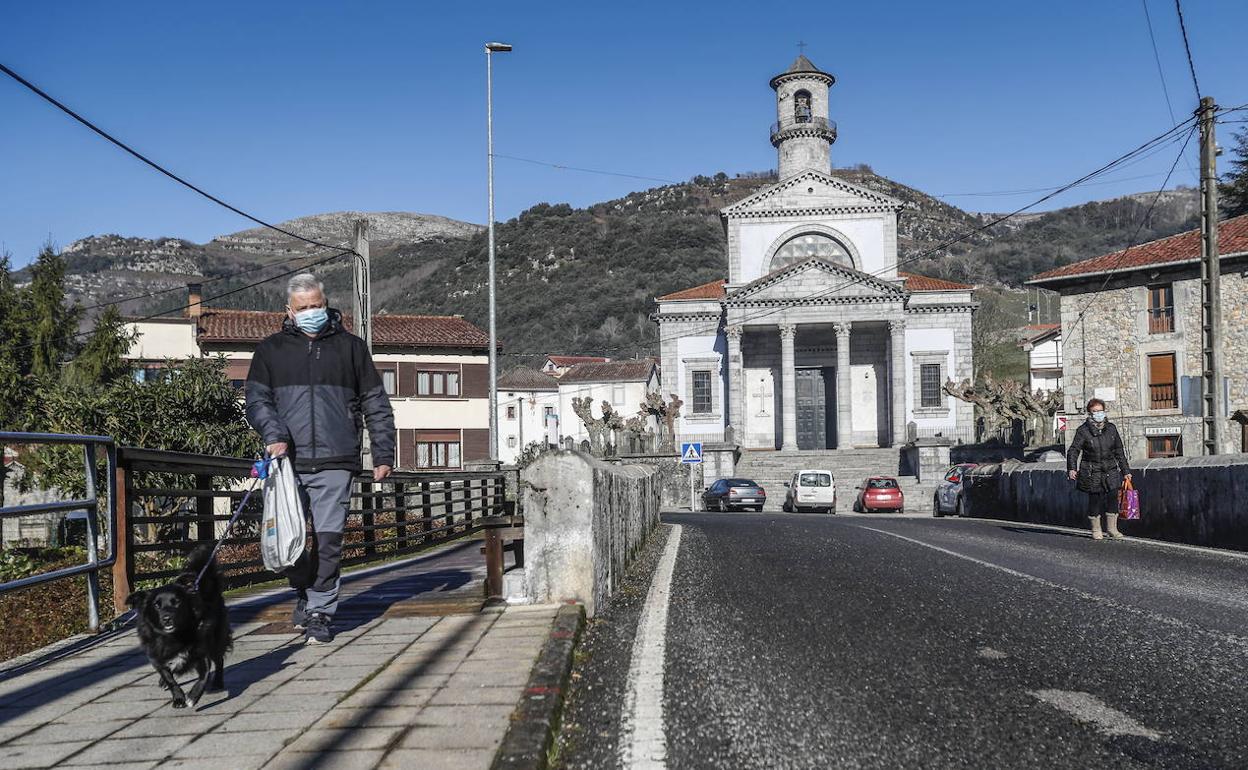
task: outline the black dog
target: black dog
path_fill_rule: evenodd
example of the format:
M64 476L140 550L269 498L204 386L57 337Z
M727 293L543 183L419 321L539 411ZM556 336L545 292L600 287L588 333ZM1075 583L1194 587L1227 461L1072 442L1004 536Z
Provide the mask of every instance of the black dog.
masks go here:
M211 673L213 691L224 689L223 669L225 653L232 649L232 639L220 579L209 546L201 546L188 557L182 573L172 583L150 591L135 591L126 602L137 611L136 624L140 645L160 677L163 688L171 690L173 708L194 707L207 687ZM185 694L174 676L193 668L198 677L189 694ZM202 569L204 573L196 591L195 582Z

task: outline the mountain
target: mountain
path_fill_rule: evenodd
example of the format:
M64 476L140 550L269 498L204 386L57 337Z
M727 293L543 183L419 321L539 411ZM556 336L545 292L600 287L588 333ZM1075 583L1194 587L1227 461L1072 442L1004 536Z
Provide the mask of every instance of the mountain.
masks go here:
M649 318L655 296L725 276L724 236L717 210L776 181L773 173L748 173L731 177L723 172L635 193L583 208L542 202L496 227L499 330L510 363L554 351L624 355L655 352L655 329ZM1183 188L1161 194L1148 217L1155 193L1135 195L1018 217L986 229L997 215L965 211L859 166L832 172L846 181L887 194L906 203L898 222L899 257L909 271L1005 289L1042 270L1197 226L1197 191ZM152 293L122 306L130 314L179 309L186 299L182 288L188 280L203 280L206 302L249 309L281 306L283 280L245 289L247 285L306 264L297 257L333 254L264 228L254 228L199 244L176 238L142 239L110 235L82 239L65 248L74 296L87 304ZM425 214L370 212L374 311L461 314L484 327L487 319L487 242L482 226ZM335 212L282 222L280 227L329 244L349 243L356 212ZM342 258L316 268L336 305L349 306L350 262Z

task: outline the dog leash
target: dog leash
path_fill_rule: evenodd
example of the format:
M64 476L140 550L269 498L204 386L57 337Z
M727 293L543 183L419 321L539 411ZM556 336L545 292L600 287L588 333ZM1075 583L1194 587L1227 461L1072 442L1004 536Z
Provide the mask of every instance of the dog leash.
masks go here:
M253 481L251 485L246 491L242 499L228 522L223 534L217 541L210 555L196 577L191 589L198 591L200 582L213 562L217 553L230 533L233 526L242 513L251 495L258 487L260 483L267 479L270 459L266 457L253 463L250 474Z

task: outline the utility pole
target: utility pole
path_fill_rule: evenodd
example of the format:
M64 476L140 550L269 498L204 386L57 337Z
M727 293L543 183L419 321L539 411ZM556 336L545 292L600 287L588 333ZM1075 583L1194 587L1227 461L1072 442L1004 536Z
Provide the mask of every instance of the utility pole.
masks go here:
M487 63L487 153L488 223L488 304L489 370L489 459L496 462L499 458L498 441L497 348L496 319L496 258L494 200L494 164L492 108L492 54L512 51L512 45L498 42L488 42L485 47Z
M1216 162L1218 151L1215 138L1215 116L1216 106L1212 97L1201 97L1198 112L1200 135L1200 166L1202 246L1201 279L1203 440L1205 455L1219 454L1222 448L1223 420L1225 408L1223 387L1222 322L1220 296L1220 268L1218 248L1218 194Z
M369 252L369 220L359 219L354 221L354 249L357 254L353 261L353 276L352 309L355 334L364 340L370 357L372 353L371 271ZM363 467L369 470L373 467L370 438L366 428L362 437L362 451Z

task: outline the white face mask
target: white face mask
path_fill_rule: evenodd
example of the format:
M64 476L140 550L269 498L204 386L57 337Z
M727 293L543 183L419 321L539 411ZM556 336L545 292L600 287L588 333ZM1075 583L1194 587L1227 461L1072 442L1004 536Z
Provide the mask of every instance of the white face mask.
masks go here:
M1091 419L1098 423L1103 423L1107 418L1107 413L1103 411L1091 412Z

